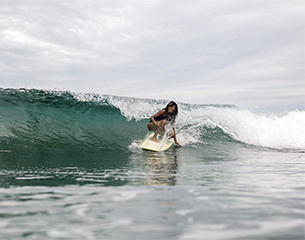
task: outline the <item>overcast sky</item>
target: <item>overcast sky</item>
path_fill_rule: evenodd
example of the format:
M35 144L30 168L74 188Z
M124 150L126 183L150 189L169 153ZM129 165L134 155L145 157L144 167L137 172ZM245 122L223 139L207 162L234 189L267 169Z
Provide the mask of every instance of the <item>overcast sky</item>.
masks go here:
M11 87L16 88L22 87L64 90L146 98L170 99L187 103L212 104L217 103L232 104L252 110L258 109L283 110L305 109L304 102L305 81L304 76L304 63L305 49L304 40L305 26L304 22L305 0L144 0L9 0L1 0L0 13L0 87L5 88Z

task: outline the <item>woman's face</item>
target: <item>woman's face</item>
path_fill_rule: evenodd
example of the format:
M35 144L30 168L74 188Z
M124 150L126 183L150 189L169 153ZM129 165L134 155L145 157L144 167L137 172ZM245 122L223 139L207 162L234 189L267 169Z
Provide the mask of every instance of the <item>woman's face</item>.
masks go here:
M175 110L175 105L172 105L168 107L168 111L169 113L173 113Z

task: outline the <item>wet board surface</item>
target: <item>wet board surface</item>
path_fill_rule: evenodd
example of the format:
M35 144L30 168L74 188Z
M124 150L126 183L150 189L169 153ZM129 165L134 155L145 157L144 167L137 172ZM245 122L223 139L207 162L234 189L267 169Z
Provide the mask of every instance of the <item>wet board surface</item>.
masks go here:
M158 138L159 143L152 141L151 140L152 136L153 138L154 133L152 133L145 139L142 145L142 149L153 151L164 151L170 148L174 142L174 140L173 139L169 139L165 137L162 138L162 136L158 135L157 140Z

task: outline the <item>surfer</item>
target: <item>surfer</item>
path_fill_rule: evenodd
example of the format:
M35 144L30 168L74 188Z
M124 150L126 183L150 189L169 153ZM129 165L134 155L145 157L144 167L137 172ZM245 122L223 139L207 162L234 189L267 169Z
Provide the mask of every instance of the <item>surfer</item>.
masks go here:
M154 131L155 133L151 140L155 142L159 142L156 138L159 133L164 133L165 129L164 128L167 123L171 122L171 125L174 125L176 116L177 116L178 112L178 108L177 104L173 101L172 101L168 103L166 107L150 117L150 121L148 124L148 130L150 131ZM170 135L170 138L174 138L174 142L179 146L181 146L177 141L176 136L175 129L173 126L173 131Z

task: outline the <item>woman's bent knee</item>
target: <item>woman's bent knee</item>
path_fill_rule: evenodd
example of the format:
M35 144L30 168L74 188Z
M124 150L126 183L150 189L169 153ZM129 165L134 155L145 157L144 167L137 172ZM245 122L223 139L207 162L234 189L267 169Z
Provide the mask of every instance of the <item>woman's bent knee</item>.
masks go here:
M153 131L155 128L155 124L153 122L149 122L147 126L149 131Z

